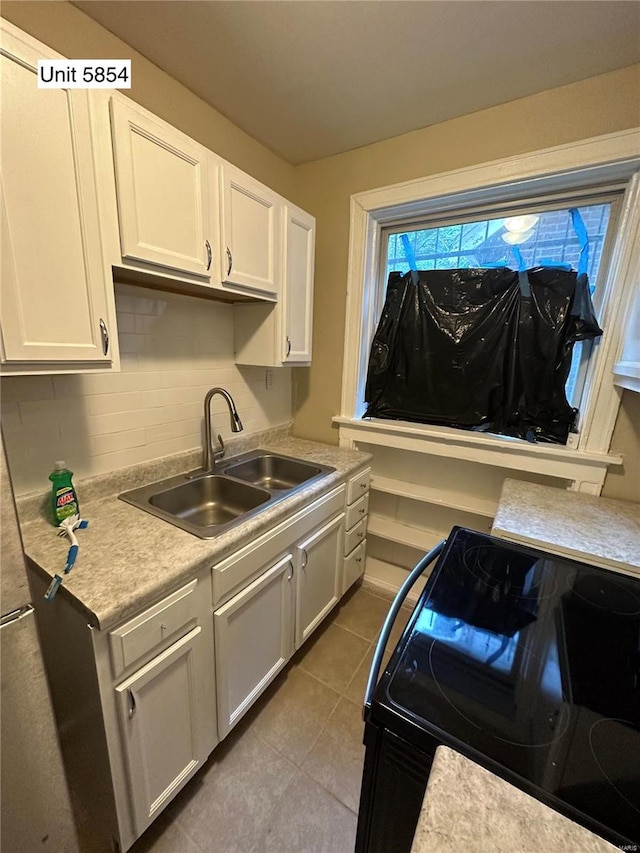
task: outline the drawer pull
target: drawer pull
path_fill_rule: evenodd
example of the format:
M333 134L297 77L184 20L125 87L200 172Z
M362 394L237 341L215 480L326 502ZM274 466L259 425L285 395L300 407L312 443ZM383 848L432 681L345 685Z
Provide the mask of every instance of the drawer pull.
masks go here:
M362 558L361 557L357 557L356 559L355 557L355 562L360 563L362 562Z
M100 330L102 343L103 355L107 355L109 347L109 335L107 327L102 317L99 322L99 326Z
M366 511L367 510L363 507L358 510L359 514L364 515Z
M364 533L361 531L357 533L357 538L362 539L364 537Z
M136 709L136 705L135 696L132 690L129 687L128 691L129 699L129 709L128 713L130 720L134 716Z
M364 490L368 489L367 488L367 483L360 483L360 488Z

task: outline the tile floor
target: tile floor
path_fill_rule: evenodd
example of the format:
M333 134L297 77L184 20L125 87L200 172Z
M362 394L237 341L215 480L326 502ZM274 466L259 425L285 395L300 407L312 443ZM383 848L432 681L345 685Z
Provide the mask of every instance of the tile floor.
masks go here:
M360 587L346 597L213 754L202 769L131 849L133 853L353 853L364 751L361 711L365 686L376 639L391 602ZM407 621L410 610L402 610L393 628L387 656Z

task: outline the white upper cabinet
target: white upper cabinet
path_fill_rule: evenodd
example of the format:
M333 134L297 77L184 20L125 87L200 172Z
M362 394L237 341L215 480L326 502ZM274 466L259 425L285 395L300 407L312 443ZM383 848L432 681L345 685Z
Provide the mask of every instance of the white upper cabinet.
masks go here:
M123 260L143 262L171 270L211 279L215 237L212 233L209 200L208 171L210 167L209 152L192 139L143 109L115 95L111 101L111 111L121 248Z
M286 363L311 363L312 337L313 292L315 247L315 218L288 202L285 206L285 263L283 304L282 311L284 318L284 340L282 344L282 361Z
M2 22L0 64L2 116L1 145L2 220L1 237L1 312L3 372L35 373L111 366L117 337L113 322L113 289L108 266L104 263L95 182L94 154L92 145L89 93L83 90L37 89L37 60L60 57L7 22Z
M222 282L246 290L250 293L275 300L278 296L281 271L280 243L281 213L282 200L275 192L228 163L223 163L221 170L221 198L222 204L220 252Z
M287 364L307 365L311 363L315 234L315 218L293 204L282 201L282 229L283 285L278 303L274 306L266 304L237 305L235 309L236 337L236 362L240 364L263 366L279 366Z

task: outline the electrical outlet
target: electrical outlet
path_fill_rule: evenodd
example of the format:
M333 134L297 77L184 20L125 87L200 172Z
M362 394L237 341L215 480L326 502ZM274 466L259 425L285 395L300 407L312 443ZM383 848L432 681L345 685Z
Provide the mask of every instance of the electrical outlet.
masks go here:
M266 369L265 374L265 386L268 391L273 387L273 371L270 369Z

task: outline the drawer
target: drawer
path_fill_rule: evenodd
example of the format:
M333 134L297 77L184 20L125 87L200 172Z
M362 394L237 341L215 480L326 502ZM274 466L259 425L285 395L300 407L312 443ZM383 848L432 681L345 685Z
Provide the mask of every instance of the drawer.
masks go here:
M363 574L365 566L366 538L344 559L343 580L343 594L347 591L358 578Z
M367 515L369 502L369 492L353 504L347 507L346 512L346 529L349 530L353 527Z
M368 468L355 475L348 481L347 490L347 503L351 504L358 500L369 488L371 469Z
M197 578L188 584L110 633L109 637L114 675L117 676L157 646L178 639L179 635L185 633L197 623L197 605L195 591Z
M357 525L347 532L345 533L344 548L344 554L347 555L366 538L366 518L363 518Z

